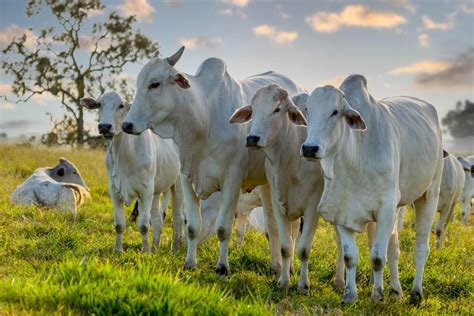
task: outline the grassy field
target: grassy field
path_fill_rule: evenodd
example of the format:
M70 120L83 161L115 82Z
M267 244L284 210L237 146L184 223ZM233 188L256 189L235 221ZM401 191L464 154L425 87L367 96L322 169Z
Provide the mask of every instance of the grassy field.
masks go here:
M278 290L276 278L269 276L269 251L265 237L257 233L248 233L240 249L233 242L230 254L231 275L225 279L216 278L214 271L218 256L218 244L216 236L204 243L198 253L198 269L194 271L182 271L186 251L184 246L175 253L171 253L171 224L168 217L158 254L144 254L140 252L140 235L134 224L128 227L124 236L124 253L113 253L114 237L112 206L108 196L107 183L103 151L73 151L0 145L0 314L14 314L28 312L72 314L166 314L263 314L274 313L317 314L324 313L335 314L388 313L392 314L435 313L449 313L474 314L474 242L472 226L463 227L458 218L449 226L445 247L441 250L434 249L434 237L431 241L432 251L425 270L424 283L425 299L421 306L409 305L408 295L414 277L413 246L415 231L412 211L407 212L405 228L401 233L400 277L405 296L401 302L390 299L387 292L385 304L371 302L369 282L370 267L366 235L359 235L357 240L360 250L357 281L360 302L351 306L340 306L341 293L332 289L336 253L334 232L331 226L324 222L316 232L310 266L311 292L306 296L297 291L297 273L292 278L292 286L288 293ZM79 211L78 216L30 207L13 206L8 203L11 192L38 167L55 165L62 155L76 164L91 191L92 198ZM386 287L388 287L388 269L386 268Z

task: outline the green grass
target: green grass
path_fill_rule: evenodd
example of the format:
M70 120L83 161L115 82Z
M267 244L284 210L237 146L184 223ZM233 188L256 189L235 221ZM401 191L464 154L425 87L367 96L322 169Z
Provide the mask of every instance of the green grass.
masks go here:
M410 305L408 295L414 277L413 246L415 233L413 212L407 212L404 229L401 234L400 278L405 295L401 302L390 299L387 292L385 304L371 302L369 282L370 268L366 235L359 234L357 239L359 247L358 284L359 302L351 306L340 306L341 293L332 289L336 252L333 228L324 222L316 232L310 264L311 291L307 296L297 291L297 273L292 278L292 286L288 293L278 290L276 278L269 276L269 251L265 237L257 233L247 234L241 248L232 243L230 255L231 275L225 279L215 277L214 270L218 257L218 243L215 236L200 247L198 254L198 269L194 271L182 271L186 251L184 246L175 253L171 253L172 233L169 215L158 254L144 254L140 252L140 236L134 224L128 227L124 236L124 253L117 254L112 251L115 238L112 207L108 195L103 151L76 151L8 146L0 146L0 314L40 313L83 314L217 314L260 314L277 313L318 314L322 313L337 314L341 312L350 314L373 313L405 314L422 313L449 313L474 314L474 242L472 226L463 227L457 219L449 225L445 247L441 250L434 249L434 238L431 239L432 250L425 270L424 283L425 299L421 306ZM14 206L8 203L11 192L38 167L55 165L59 156L66 157L75 163L89 187L92 197L79 211L78 216L30 207ZM387 288L389 273L386 267L385 282Z

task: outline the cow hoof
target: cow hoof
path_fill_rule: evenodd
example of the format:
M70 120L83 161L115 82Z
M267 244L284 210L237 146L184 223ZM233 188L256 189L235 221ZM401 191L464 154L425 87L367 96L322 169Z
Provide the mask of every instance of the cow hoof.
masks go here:
M401 300L403 296L402 290L400 289L391 288L390 291L390 296L395 298L399 300Z
M351 291L347 289L346 289L343 295L341 302L343 304L352 304L357 302L358 300L357 293Z
M376 287L378 288L374 288L371 295L371 300L375 302L384 302L384 298L383 289L380 287Z
M278 276L280 273L281 269L280 267L276 268L275 267L271 267L270 270L270 275L274 276Z
M301 280L298 284L298 288L300 292L304 294L308 294L309 292L310 287L308 283L306 282L301 282Z
M333 288L337 290L343 290L345 286L345 285L344 281L340 280L335 280L333 283Z
M288 280L279 280L279 288L287 291L290 287L290 281Z
M417 305L421 304L423 297L422 292L418 290L414 289L413 289L410 294L410 303L416 305Z
M215 270L216 274L219 276L227 276L229 272L227 266L223 264L218 264L218 265Z
M123 252L123 248L120 247L120 248L115 247L114 250L115 253L122 253Z
M195 263L191 263L185 262L184 266L184 270L195 270L196 266L196 264Z

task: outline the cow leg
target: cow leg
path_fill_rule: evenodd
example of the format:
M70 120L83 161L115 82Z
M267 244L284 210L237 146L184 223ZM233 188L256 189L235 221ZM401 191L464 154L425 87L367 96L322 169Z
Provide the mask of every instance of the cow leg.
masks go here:
M220 253L218 262L215 271L217 275L221 276L228 275L229 271L228 256L229 243L231 238L232 228L233 223L240 193L240 185L241 181L236 177L231 177L228 181L224 183L222 193L221 208L216 221L216 228L217 236L220 242Z
M184 220L183 215L183 190L180 182L179 181L171 188L172 200L173 224L173 242L172 251L177 250L182 243L183 239L183 224Z
M399 279L398 263L398 259L400 254L399 246L398 233L398 226L393 232L390 239L388 246L388 263L390 271L390 289L391 295L396 297L400 299L402 298L403 294Z
M142 239L142 252L149 252L148 232L150 224L151 212L152 204L153 202L153 186L150 186L152 190L148 190L143 192L139 198L139 206L138 204L139 212L139 216L137 225L141 235Z
M345 264L346 272L346 283L344 293L342 299L342 303L355 303L358 299L356 287L356 274L358 259L358 251L355 239L354 232L340 225L335 225L337 234L339 235L339 239L342 247L342 252Z
M467 225L469 222L472 207L473 207L472 203L472 199L469 195L468 197L464 196L462 203L461 210L461 220L463 225Z
M300 220L296 220L291 222L291 237L293 249L296 249L297 242L300 232L299 233L300 227ZM290 273L292 276L295 270L294 267L294 256L292 255L290 259Z
M119 252L123 251L123 246L122 237L126 227L126 224L124 208L122 201L118 197L115 192L111 188L110 193L113 207L114 211L114 222L116 234L116 240L114 248L114 251Z
M424 268L429 252L429 239L431 227L435 216L438 201L439 187L439 182L434 181L433 185L428 190L422 197L415 201L416 221L416 240L414 256L416 271L413 287L411 291L411 300L413 303L417 303L421 302L423 296L422 291L422 283Z
M333 284L333 288L341 290L344 289L345 283L344 273L345 271L345 266L343 253L341 241L338 233L336 227L334 227L336 232L337 253L336 272L335 280Z
M291 223L286 215L286 211L275 201L273 205L274 213L278 229L278 233L281 246L281 252L282 262L281 271L279 279L279 284L280 288L289 289L290 285L290 275L291 259L293 256L294 251L294 247L292 238L291 233Z
M161 204L161 209L163 212L163 219L165 219L168 211L169 204L171 197L172 194L171 189L169 189L161 194L161 201L160 206Z
M377 218L375 237L371 250L371 262L373 273L374 283L371 298L375 301L384 301L383 286L383 273L384 267L387 261L387 256L388 244L395 225L396 215L397 210L395 204L389 204L382 207L379 211Z
M239 246L241 245L243 241L246 228L248 220L248 215L243 215L235 219L235 228L237 239L237 243Z
M154 194L150 212L151 220L151 224L153 229L152 236L152 246L151 250L154 254L157 251L159 244L162 231L164 225L163 212L160 201L160 194Z
M215 225L216 221L219 211L220 207L221 193L219 192L215 192L207 199L201 201L201 214L202 220L201 233L199 237L199 243L200 243L210 238L215 232Z
M304 214L304 221L303 230L300 238L298 242L298 257L300 261L300 278L298 284L299 290L306 292L308 291L310 286L308 274L308 267L309 259L311 252L313 237L318 224L319 216L315 209L307 209Z
M186 212L186 227L187 249L187 253L186 260L184 266L185 269L194 269L196 266L196 255L198 239L201 229L201 224L200 205L199 200L196 195L193 189L190 181L186 177L182 176L180 177L183 190L185 210Z
M368 244L369 250L371 250L373 245L373 242L375 238L376 228L377 225L376 222L369 222L367 225ZM374 281L374 272L372 269L370 277L370 284L373 285Z
M397 229L399 234L400 232L403 227L404 223L403 224L404 218L404 216L406 212L407 207L405 206L398 209L397 222Z
M264 215L266 230L268 236L270 251L271 260L270 263L270 270L271 274L279 275L281 268L281 250L278 232L276 221L273 213L273 209L271 199L271 192L270 188L268 184L259 187L260 189L260 194Z
M445 233L444 234L445 229L448 219L450 210L448 208L449 202L447 206L444 202L442 206L441 204L440 211L439 209L440 214L439 218L434 228L434 230L436 237L436 248L439 249L443 246L442 245Z

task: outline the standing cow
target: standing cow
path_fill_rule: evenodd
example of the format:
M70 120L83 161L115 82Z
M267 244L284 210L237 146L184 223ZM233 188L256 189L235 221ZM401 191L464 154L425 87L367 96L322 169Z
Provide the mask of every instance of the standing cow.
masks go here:
M458 160L458 159L446 152L446 156L443 160L444 167L443 168L443 174L440 189L440 193L437 210L441 213L434 229L436 236L436 247L441 248L446 233L447 225L453 217L456 206L462 199L462 195L465 179L465 173L462 164Z
M173 220L174 235L173 240L173 249L178 246L182 238L183 217L182 210L183 200L179 174L180 165L177 149L171 140L165 140L147 130L139 136L124 134L120 127L122 121L129 109L130 105L122 101L121 97L115 92L107 92L97 101L91 98L81 98L81 103L86 109L99 109L99 119L98 130L106 139L110 140L107 147L106 164L109 181L109 189L114 210L116 236L115 251L122 251L122 235L125 230L126 224L123 205L129 205L134 199L138 199L139 218L138 225L142 238L142 249L148 252L148 230L151 222L153 228L152 251L157 249L164 224L164 212L160 204L160 194L171 190L172 196Z
M218 190L222 192L221 205L216 224L217 235L220 241L220 253L216 271L217 275L227 275L229 270L228 257L228 249L235 212L241 188L245 191L266 183L263 153L247 150L244 145L248 127L228 124L228 119L238 106L248 103L257 89L271 83L277 83L294 95L300 91L296 84L285 76L272 72L256 75L240 81L235 80L228 72L225 62L217 58L209 58L203 62L194 76L178 72L174 67L184 51L184 46L171 56L163 59L156 57L150 60L140 71L137 82L137 89L132 107L122 125L124 132L138 135L148 128L164 138L172 138L178 147L181 166L183 188L185 195L188 247L185 268L194 268L196 264L196 250L198 238L201 233L200 199L205 199ZM262 190L263 204L268 218L267 223L270 242L272 262L271 267L277 273L280 269L280 249L276 232L276 225L272 215L269 188L264 186Z
M375 300L383 300L383 269L386 263L389 240L397 237L395 225L398 207L414 202L416 213L416 235L415 258L416 274L412 291L412 300L422 301L422 275L429 252L429 236L436 210L443 167L441 133L435 108L426 102L410 97L395 97L376 101L368 92L366 79L360 75L353 75L346 78L339 89L329 86L314 89L308 101L308 136L301 148L301 155L307 158L320 160L324 177L324 191L318 209L324 219L336 225L346 265L346 285L342 301L349 303L357 301L356 274L358 253L353 232L363 232L368 222L377 222L374 242L371 249L371 261L374 278L374 284L371 298ZM393 291L402 290L391 287Z
M466 158L460 157L457 158L461 163L465 172L465 179L464 186L462 194L462 199L461 214L462 222L465 226L468 224L472 209L473 205L472 200L474 196L474 156L470 156Z

